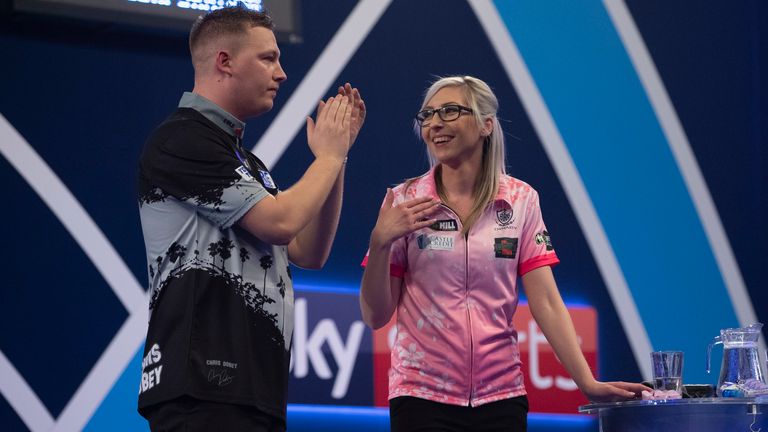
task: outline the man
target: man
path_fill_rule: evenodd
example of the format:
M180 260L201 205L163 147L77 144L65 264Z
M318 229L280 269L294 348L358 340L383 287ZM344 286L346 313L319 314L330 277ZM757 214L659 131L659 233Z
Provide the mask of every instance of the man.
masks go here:
M138 411L148 419L152 430L225 430L280 431L285 429L286 397L293 318L293 294L289 262L308 268L321 268L327 259L339 220L346 155L364 121L365 107L358 91L346 83L337 96L319 104L316 122L307 118L308 145L316 158L292 188L280 192L263 163L242 147L243 120L268 112L281 83L286 79L269 15L239 7L216 10L198 19L190 32L190 48L195 74L194 90L183 95L178 110L156 129L147 141L139 166L139 206L148 259L151 292L149 328L145 345Z

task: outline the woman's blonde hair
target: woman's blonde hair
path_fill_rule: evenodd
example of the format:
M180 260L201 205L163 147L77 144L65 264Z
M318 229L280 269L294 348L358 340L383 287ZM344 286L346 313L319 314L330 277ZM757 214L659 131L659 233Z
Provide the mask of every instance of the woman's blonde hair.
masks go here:
M480 216L488 204L492 202L497 193L500 177L506 173L504 135L497 117L498 101L490 87L483 81L477 78L469 76L451 76L438 78L426 91L420 110L424 108L431 98L440 90L447 87L458 87L463 91L468 107L472 109L477 128L483 130L485 120L491 118L493 125L492 130L483 143L483 149L481 171L474 187L474 204L466 220L462 221L463 227L462 232L464 236ZM440 167L436 167L435 178L438 194L442 200L446 201L441 179ZM430 167L435 167L439 163L426 146ZM415 121L414 128L417 135L421 138L421 126Z

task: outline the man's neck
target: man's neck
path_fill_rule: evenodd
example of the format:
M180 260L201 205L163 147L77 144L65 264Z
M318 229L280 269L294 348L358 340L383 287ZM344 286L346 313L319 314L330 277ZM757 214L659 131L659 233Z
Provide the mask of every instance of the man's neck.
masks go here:
M227 97L228 92L226 92L223 83L215 83L211 84L196 81L194 86L192 92L207 99L220 107L227 112L231 114L241 121L245 121L244 116L240 113L238 113L234 103L232 103L231 98Z
M179 107L186 108L191 108L196 110L213 122L219 127L229 134L238 137L242 137L242 132L246 124L220 105L204 96L194 92L185 92L179 103Z

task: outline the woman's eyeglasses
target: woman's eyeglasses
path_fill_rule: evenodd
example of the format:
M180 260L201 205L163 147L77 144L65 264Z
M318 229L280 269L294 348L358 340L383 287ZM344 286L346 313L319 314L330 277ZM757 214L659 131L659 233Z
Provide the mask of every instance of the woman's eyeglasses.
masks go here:
M422 110L416 114L415 119L420 126L428 126L435 113L437 113L440 119L446 122L453 121L459 118L462 112L473 113L473 109L456 104L449 104L451 105L446 105L439 108Z

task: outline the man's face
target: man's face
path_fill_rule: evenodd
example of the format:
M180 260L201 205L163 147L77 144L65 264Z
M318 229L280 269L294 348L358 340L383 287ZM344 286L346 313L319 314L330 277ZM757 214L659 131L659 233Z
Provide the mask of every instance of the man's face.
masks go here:
M280 84L287 77L280 64L279 60L280 52L272 31L263 27L251 27L241 40L241 44L232 57L231 62L234 85L233 91L238 92L234 96L237 112L231 113L243 119L260 115L271 109Z

